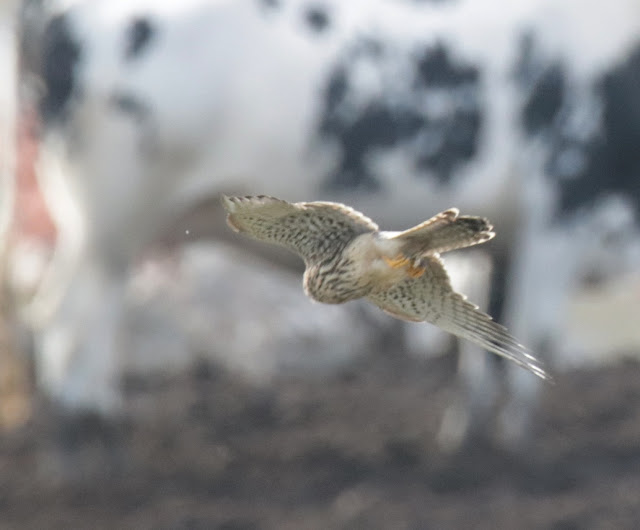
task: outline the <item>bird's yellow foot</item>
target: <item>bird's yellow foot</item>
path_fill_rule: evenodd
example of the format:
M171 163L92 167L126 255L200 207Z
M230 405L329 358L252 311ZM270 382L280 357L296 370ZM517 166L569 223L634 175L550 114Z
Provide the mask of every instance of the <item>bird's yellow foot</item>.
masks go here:
M426 268L419 265L417 261L410 265L408 269L408 273L410 277L415 279L420 277L425 273L426 269Z
M407 271L408 275L412 278L418 278L424 274L425 268L419 265L420 262L417 260L413 262L401 254L399 254L396 258L383 257L384 261L392 268L402 268L408 265Z
M392 268L401 268L409 264L409 259L400 254L396 258L391 258L384 256L383 258L386 263Z

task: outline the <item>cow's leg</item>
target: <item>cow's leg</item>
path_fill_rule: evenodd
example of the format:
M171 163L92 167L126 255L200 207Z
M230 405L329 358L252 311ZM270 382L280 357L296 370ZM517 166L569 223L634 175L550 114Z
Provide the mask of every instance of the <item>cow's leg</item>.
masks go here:
M454 452L467 445L486 438L489 430L493 424L492 420L496 395L496 377L493 360L484 350L467 341L457 341L459 353L456 390L453 400L445 412L438 436L438 441L443 451ZM445 260L450 271L453 286L457 290L468 294L470 300L487 310L489 303L491 285L492 265L490 257L484 251L476 250L447 256Z
M88 410L111 415L119 410L121 405L117 385L116 353L119 352L120 330L123 316L126 273L125 269L109 267L96 253L80 256L57 307L42 329L38 330L36 340L38 381L48 395L66 409L74 411Z
M43 191L57 225L59 234L54 260L34 301L35 360L39 388L59 413L58 445L62 455L58 462L64 475L74 479L96 471L95 461L101 462L100 471L112 470L119 443L114 434L125 419L120 388L120 378L126 289L131 265L149 240L158 217L146 214L145 201L153 192L147 189L148 175L140 170L141 162L136 143L131 139L132 127L126 122L113 120L115 129L105 126L91 130L85 135L86 145L80 156L54 149L45 143L41 157ZM90 458L86 454L86 444L98 445L99 452ZM161 218L163 210L160 201L156 201L158 214ZM107 137L99 135L100 131L120 133ZM113 163L104 164L111 152ZM114 144L113 137L122 141Z
M522 232L522 238L516 251L506 312L508 326L514 335L533 352L535 356L544 362L549 363L549 351L553 349L554 336L562 322L567 293L571 282L574 258L571 252L577 242L568 241L563 237L547 233L542 226L532 223ZM540 379L521 369L506 365L507 398L499 419L499 435L505 448L518 452L525 452L532 440L535 418L544 384Z
M35 329L35 359L38 388L50 402L54 445L52 458L47 461L44 470L52 477L66 479L82 479L119 468L120 464L121 438L124 420L119 378L122 349L122 328L125 308L126 268L120 264L116 265L95 251L83 249L73 265L72 271L64 271L69 280L63 289L61 298L49 316ZM69 266L68 260L61 260L65 265ZM53 270L50 279L56 276Z
M75 165L76 171L60 175L59 185L64 188L79 182L84 185L83 192L73 196L77 217L74 221L59 203L53 210L59 229L59 244L53 264L37 300L42 305L35 329L36 370L39 387L57 411L57 444L59 455L54 473L65 479L77 479L118 469L121 465L122 437L126 419L120 387L121 359L126 348L124 328L126 303L125 296L132 264L151 237L151 229L162 216L163 209L158 201L155 215L149 214L144 202L145 187L149 182L139 170L139 158L126 144L115 147L125 162L113 170L85 162ZM53 202L62 195L52 193L50 187L48 199Z
M489 440L490 431L494 424L494 412L497 394L496 360L484 351L472 344L466 344L459 341L459 356L457 372L457 386L456 393L451 403L447 408L443 417L438 435L438 443L445 452L452 452Z

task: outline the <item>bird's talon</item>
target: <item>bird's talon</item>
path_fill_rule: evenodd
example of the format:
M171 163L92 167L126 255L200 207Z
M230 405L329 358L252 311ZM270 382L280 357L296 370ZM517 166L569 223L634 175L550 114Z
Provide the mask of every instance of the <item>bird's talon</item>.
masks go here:
M422 276L425 272L425 268L419 264L421 263L419 259L412 261L401 254L394 258L384 257L385 262L392 268L400 268L407 267L407 271L408 275L412 278L418 278Z
M409 263L409 259L400 254L400 255L394 258L385 257L383 258L386 263L392 268L401 268L408 264Z
M427 268L419 266L413 265L411 265L408 270L408 273L410 277L415 279L420 277L425 273L426 269Z

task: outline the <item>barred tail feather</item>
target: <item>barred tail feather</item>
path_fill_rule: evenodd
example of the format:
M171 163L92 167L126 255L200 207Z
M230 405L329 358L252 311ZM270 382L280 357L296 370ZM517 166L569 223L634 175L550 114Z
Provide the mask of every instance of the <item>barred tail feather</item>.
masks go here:
M459 216L458 209L449 209L414 227L393 236L392 238L403 242L402 253L408 257L418 257L422 255L440 253L476 245L488 241L494 237L493 226L486 218L471 216Z

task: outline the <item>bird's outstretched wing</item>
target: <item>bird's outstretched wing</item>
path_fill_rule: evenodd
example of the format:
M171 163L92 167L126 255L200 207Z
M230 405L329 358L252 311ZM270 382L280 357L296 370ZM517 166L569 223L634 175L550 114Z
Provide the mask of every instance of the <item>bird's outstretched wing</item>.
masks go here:
M327 202L307 202L293 203L267 196L225 197L221 200L228 213L227 222L231 228L255 239L283 246L299 254L308 263L334 256L338 252L342 250L356 236L364 233L377 231L378 227L373 221L354 209L339 203Z
M457 336L473 342L490 351L514 362L544 379L551 379L541 367L536 359L502 326L493 321L491 317L479 310L477 306L467 301L464 296L454 291L451 285L449 277L439 256L426 256L421 264L426 268L424 274L418 278L408 278L386 290L375 292L368 297L371 301L390 314L401 319L419 322L424 321L431 323Z

